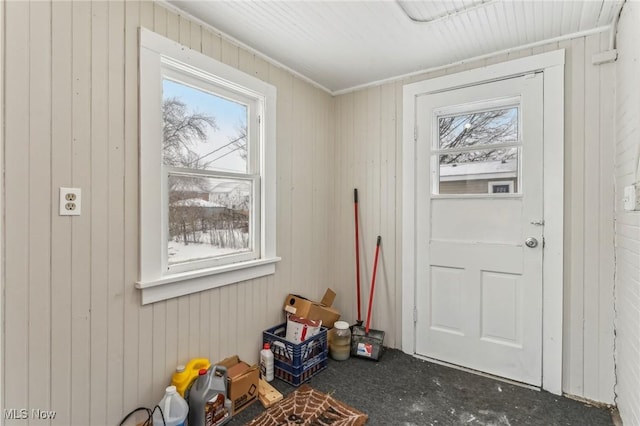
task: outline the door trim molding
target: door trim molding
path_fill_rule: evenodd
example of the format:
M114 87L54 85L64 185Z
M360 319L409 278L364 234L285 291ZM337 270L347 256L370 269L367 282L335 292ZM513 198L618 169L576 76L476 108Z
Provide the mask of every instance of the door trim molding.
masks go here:
M423 95L501 80L535 72L544 72L543 91L544 153L543 186L544 193L545 247L543 262L542 388L554 394L562 395L563 242L564 154L564 74L565 50L554 51L409 84L403 85L402 227L402 351L415 355L415 330L414 317L416 286L416 261L415 212L416 186L415 182L416 164L414 129L416 118L416 96Z

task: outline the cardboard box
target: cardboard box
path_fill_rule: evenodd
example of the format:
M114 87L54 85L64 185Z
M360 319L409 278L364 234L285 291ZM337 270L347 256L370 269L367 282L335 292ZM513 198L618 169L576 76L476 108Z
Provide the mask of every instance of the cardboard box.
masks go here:
M334 324L340 317L340 312L331 307L336 296L335 292L328 288L324 296L320 302L315 302L298 295L289 294L286 298L284 304L284 310L289 313L313 320L322 320L322 327L332 328Z
M235 415L243 410L257 400L259 391L259 369L258 365L251 366L234 355L215 364L227 367L228 384L227 382L227 396L232 402L233 415Z

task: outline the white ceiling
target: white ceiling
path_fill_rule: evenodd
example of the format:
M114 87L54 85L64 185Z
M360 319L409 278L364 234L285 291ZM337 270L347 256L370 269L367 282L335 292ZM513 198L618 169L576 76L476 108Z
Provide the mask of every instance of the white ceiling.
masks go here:
M622 0L519 0L440 0L315 1L303 0L241 1L165 0L171 4L311 80L332 93L345 91L352 88L505 50L573 34L588 33L611 25L622 4Z

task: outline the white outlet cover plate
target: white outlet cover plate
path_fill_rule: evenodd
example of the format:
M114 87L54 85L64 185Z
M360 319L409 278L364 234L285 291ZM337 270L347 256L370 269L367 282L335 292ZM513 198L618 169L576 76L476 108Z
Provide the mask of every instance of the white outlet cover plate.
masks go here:
M634 185L625 186L623 196L623 207L625 211L640 211L640 185L636 184L632 184Z
M81 188L72 188L60 187L59 206L59 215L68 216L76 216L81 215ZM71 201L67 200L67 195L75 195L75 200ZM73 207L67 205L69 204Z

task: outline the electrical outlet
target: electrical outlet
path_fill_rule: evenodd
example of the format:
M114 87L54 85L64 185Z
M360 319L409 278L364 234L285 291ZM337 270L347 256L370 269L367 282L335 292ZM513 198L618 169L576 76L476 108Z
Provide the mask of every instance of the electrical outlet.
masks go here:
M59 206L59 215L69 215L73 216L81 214L81 188L70 188L60 187Z
M623 198L623 207L625 211L640 211L640 185L635 184L624 187Z

